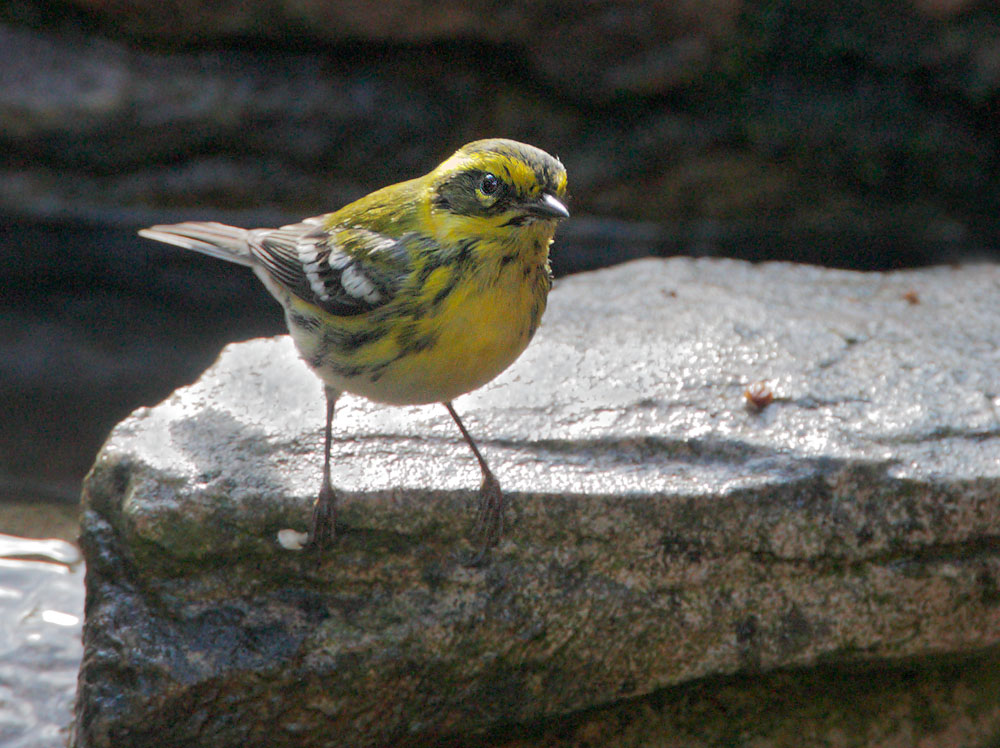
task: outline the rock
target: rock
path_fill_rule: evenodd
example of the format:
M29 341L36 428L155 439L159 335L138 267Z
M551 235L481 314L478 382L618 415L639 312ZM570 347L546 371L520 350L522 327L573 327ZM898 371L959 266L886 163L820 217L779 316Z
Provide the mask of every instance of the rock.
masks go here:
M527 64L555 86L582 97L605 97L628 92L654 95L688 80L710 57L710 43L731 33L743 4L737 0L714 0L700 3L636 2L613 0L593 4L512 2L500 4L487 0L386 1L375 3L311 0L225 4L186 0L181 7L141 1L108 3L101 0L71 0L75 4L133 36L171 40L245 38L279 39L293 33L324 42L344 43L360 39L393 45L448 42L456 39L508 47L524 57Z
M610 748L721 748L740 745L764 748L800 748L805 745L829 748L860 746L867 748L986 746L995 744L1000 728L1000 665L997 660L976 655L931 662L820 667L709 679L667 689L650 698L630 701L549 722L529 735L517 736L517 731L499 729L478 742L456 744L510 748L572 748L582 746L600 746Z
M222 208L277 202L297 211L328 211L374 188L422 173L451 151L458 137L452 129L433 142L423 136L451 115L447 102L469 95L467 78L458 71L417 93L398 75L370 63L339 72L319 55L306 53L280 57L252 51L204 51L168 56L101 39L40 33L0 25L0 124L13 152L31 155L31 169L19 163L5 164L0 207L24 213L101 207L135 208L172 203L183 193L190 206L202 202ZM359 143L359 132L373 134Z
M88 564L87 609L75 738L77 748L112 746L255 746L432 744L437 737L528 724L675 688L697 697L704 677L836 665L928 667L940 657L984 656L1000 643L1000 392L998 388L1000 268L986 265L864 275L783 264L647 259L565 280L556 287L538 339L506 374L456 403L512 499L505 539L481 567L465 566L478 470L441 406L389 409L346 397L335 421L335 481L343 490L340 543L320 558L280 547L278 531L305 529L320 470L322 391L284 336L231 346L198 382L119 424L100 454L85 484L82 541ZM663 734L647 743L668 744L672 722L665 717L649 720ZM761 409L748 408L746 390L762 381L756 390Z
M993 178L1000 142L995 106L1000 86L999 10L986 3L853 1L846 10L793 2L773 8L725 0L706 2L495 3L407 2L350 3L309 0L234 3L74 0L77 24L37 0L12 0L0 9L0 141L8 157L0 165L0 212L49 220L98 214L111 223L142 209L216 213L237 209L305 215L329 211L377 187L423 173L465 141L498 134L531 142L561 156L568 167L574 214L657 223L669 233L694 236L715 225L711 253L755 259L794 259L859 268L922 264L996 253L1000 182ZM783 255L774 234L793 237L794 257ZM872 259L863 249L880 244Z

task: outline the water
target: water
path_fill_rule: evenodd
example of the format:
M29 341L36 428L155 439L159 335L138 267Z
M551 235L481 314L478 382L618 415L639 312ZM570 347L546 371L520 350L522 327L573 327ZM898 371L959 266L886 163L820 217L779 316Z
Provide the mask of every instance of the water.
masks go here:
M68 740L78 670L82 654L81 636L84 600L84 566L79 550L63 540L35 540L0 534L0 748L65 748Z

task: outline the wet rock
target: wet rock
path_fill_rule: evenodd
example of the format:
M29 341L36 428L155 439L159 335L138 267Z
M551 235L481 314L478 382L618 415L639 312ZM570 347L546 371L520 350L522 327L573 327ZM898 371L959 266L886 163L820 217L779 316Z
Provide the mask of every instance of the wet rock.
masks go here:
M564 715L716 676L793 667L903 661L918 669L940 656L973 656L1000 645L1000 460L998 364L1000 269L986 265L884 274L860 274L789 265L680 260L644 260L565 280L555 290L539 336L518 362L494 383L456 402L512 499L505 539L482 566L465 565L478 471L441 406L389 409L346 397L335 423L334 476L343 493L339 544L321 557L285 550L276 540L282 528L305 529L320 470L321 389L284 336L231 346L201 380L154 408L139 410L114 430L85 484L82 539L88 563L88 603L77 715L77 747L149 745L276 746L416 743ZM665 717L649 728L676 735Z

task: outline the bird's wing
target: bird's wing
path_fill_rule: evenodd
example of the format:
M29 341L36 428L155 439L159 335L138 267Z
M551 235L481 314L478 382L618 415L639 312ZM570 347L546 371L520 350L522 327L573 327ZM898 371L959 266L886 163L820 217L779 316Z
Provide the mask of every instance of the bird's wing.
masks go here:
M276 283L301 299L337 316L350 316L365 313L390 301L412 269L405 238L394 238L371 230L358 227L337 227L329 230L324 227L323 216L275 229L261 229L250 232L249 242L250 250L260 265Z

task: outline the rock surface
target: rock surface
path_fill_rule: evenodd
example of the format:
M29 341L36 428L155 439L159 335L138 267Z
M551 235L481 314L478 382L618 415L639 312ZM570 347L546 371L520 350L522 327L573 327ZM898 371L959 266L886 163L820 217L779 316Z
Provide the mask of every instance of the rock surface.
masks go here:
M9 0L0 14L0 212L54 219L95 215L126 224L141 210L177 211L161 220L233 209L278 211L296 216L327 211L386 183L420 174L467 140L497 134L530 141L563 157L569 172L575 214L653 221L679 236L678 247L699 242L715 253L866 267L889 267L996 250L1000 185L994 177L1000 145L997 99L1000 94L1000 11L992 3L854 1L843 7L811 3L683 2L605 0L599 3L381 0L374 2L255 0L243 3L70 0L56 9L42 0ZM770 241L776 232L795 241Z
M648 698L638 699L557 720L519 736L503 728L475 743L459 742L455 745L500 748L725 748L748 745L757 748L976 748L995 745L1000 729L1000 667L994 651L992 659L975 656L928 662L860 666L829 666L709 679L667 689Z
M200 381L117 426L84 486L83 542L88 564L87 622L77 715L77 748L143 745L280 746L414 743L561 716L714 676L829 664L933 661L937 656L984 656L1000 644L1000 318L1000 268L985 265L884 274L859 274L798 265L649 259L565 280L555 289L539 337L509 372L456 404L513 500L506 538L482 567L464 566L478 471L441 407L385 408L347 397L335 420L335 481L344 491L340 544L321 558L282 549L275 540L282 528L304 529L320 474L321 389L284 337L231 346ZM763 380L774 400L759 411L747 406L746 389ZM651 720L669 738L672 720Z
M108 429L136 407L157 401L190 378L223 342L275 333L252 325L253 315L219 313L217 304L175 300L180 287L212 300L222 274L194 261L164 261L134 231L147 225L197 219L271 227L331 210L374 189L424 172L461 143L498 134L530 141L559 155L569 169L573 219L561 230L554 268L561 275L642 256L703 255L792 260L859 269L891 269L1000 254L1000 5L972 0L851 0L847 3L629 0L518 2L475 0L249 0L240 3L199 0L5 0L0 5L0 250L0 402L0 499L72 498ZM201 308L201 340L176 345L169 325L156 312L171 304ZM169 266L179 273L165 291L158 280ZM72 378L50 364L54 358L74 367Z

